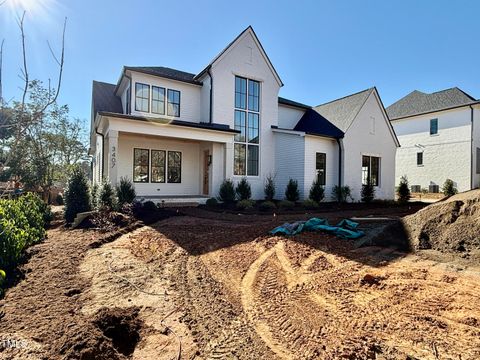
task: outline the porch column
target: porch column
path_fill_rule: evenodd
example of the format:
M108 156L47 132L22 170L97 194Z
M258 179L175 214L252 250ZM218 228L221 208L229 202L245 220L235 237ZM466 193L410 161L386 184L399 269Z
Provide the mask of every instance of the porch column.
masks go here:
M233 160L234 156L233 149L233 143L226 143L225 146L225 178L232 178L233 174Z
M114 187L117 183L118 171L117 157L118 159L118 131L110 130L108 133L108 172L108 177L110 182Z

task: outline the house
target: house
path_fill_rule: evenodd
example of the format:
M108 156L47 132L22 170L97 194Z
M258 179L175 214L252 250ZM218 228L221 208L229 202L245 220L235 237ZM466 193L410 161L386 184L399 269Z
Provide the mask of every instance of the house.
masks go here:
M93 157L93 181L98 182L105 178L115 185L122 176L132 179L138 196L155 200L188 198L203 201L202 197L217 196L221 183L228 177L236 182L246 176L252 188L252 198L262 199L266 177L273 176L276 182L277 198L282 199L289 177L298 180L301 197L306 199L312 182L317 179L325 186L328 199L334 185L350 185L354 200L359 200L362 184L371 179L376 184L378 198L390 199L394 197L395 154L398 143L376 89L372 88L313 108L278 96L283 83L252 28L248 27L236 38L199 73L194 74L163 67L141 67L125 66L117 83L111 84L94 81L93 87L90 153Z
M460 192L479 187L480 183L480 102L470 95L456 87L432 93L424 93L416 90L389 106L387 112L402 147L397 151L396 162L396 182L398 183L401 176L406 175L414 192L419 192L423 189L427 189L431 192L439 192L446 179L452 179Z

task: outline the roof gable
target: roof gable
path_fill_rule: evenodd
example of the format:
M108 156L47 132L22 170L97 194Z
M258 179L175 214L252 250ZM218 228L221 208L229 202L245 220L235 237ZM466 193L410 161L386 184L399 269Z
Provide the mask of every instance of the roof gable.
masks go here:
M457 87L455 87L428 94L416 90L412 92L386 108L387 114L391 120L401 118L452 108L479 102L477 100Z
M93 81L92 88L92 100L93 116L96 116L97 113L101 111L107 111L117 113L122 113L123 109L121 99L117 96L115 94L116 85L108 83L96 81Z
M264 49L252 27L249 26L243 31L214 58L199 74L195 76L195 80L199 80L207 71L219 61L227 54L229 50L236 46L245 36L251 35L259 50L273 74L279 85L279 86L283 86L283 83L269 58Z
M370 88L360 92L314 107L314 110L325 118L343 132L345 133L353 122L358 113L365 103L374 88Z

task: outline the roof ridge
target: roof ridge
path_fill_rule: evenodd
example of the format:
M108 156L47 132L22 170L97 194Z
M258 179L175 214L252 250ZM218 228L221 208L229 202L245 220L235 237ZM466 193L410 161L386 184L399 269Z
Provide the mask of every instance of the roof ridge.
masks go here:
M137 68L158 68L171 70L175 71L180 72L194 76L197 74L182 70L180 70L175 68L164 66L129 66L125 65L126 68L134 69Z
M95 83L110 85L115 86L117 85L108 82L95 80L92 80L94 84Z
M365 89L349 95L344 96L340 98L335 99L321 104L314 106L314 108L315 108L329 104L334 102L348 98L368 91L372 91L375 87L372 87Z

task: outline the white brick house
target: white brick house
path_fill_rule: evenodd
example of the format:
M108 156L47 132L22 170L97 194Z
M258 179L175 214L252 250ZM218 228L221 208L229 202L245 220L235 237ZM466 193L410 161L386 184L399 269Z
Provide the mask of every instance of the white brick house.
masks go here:
M397 151L396 162L396 182L398 183L401 176L406 175L413 190L428 189L432 192L441 191L442 186L446 179L453 180L459 191L465 191L480 186L480 102L458 88L452 88L428 94L415 90L386 109L402 147Z
M376 89L372 88L314 108L277 96L283 84L252 28L248 27L197 75L162 67L125 67L116 85L94 81L93 86L90 153L93 157L93 181L98 182L105 178L115 185L122 176L133 180L138 196L152 199L217 196L221 182L229 177L236 182L246 176L251 185L253 198L261 200L266 176L276 176L277 198L282 199L289 177L298 180L302 199L307 197L312 181L317 178L325 185L328 199L334 185L350 185L354 199L358 201L362 184L368 175L376 182L378 198L390 199L394 197L394 184L395 154L398 143Z

